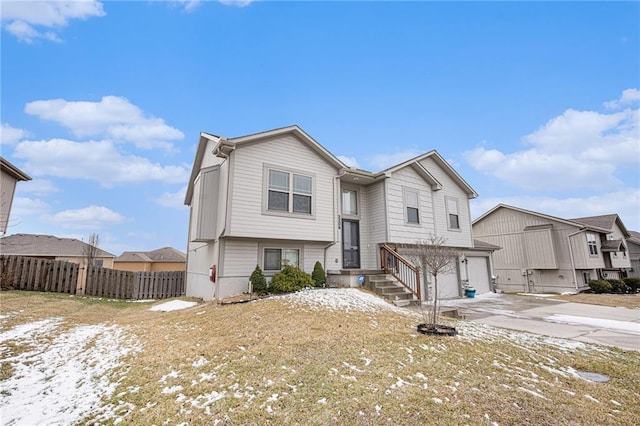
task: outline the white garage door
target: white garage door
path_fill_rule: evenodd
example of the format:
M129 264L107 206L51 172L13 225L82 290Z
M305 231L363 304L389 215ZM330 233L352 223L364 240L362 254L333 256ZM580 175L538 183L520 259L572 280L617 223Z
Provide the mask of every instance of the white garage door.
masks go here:
M467 257L468 261L469 282L472 287L476 289L476 294L486 293L491 291L488 262L486 257Z
M456 272L445 275L438 275L438 299L455 298L460 297L459 285L458 280L458 276Z

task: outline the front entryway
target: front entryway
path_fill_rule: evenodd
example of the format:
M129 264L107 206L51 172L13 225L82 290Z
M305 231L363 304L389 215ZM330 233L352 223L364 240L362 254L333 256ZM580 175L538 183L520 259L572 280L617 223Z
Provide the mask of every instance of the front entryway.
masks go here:
M344 219L342 222L343 257L343 268L360 268L360 257L359 234L359 222L357 221Z

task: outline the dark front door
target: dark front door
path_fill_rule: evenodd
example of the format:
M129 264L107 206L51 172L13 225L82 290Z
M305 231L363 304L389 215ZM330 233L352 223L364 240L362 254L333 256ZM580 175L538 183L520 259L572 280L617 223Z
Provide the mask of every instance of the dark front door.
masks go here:
M343 220L342 225L343 233L342 231L343 243L343 268L360 268L359 230L359 221Z

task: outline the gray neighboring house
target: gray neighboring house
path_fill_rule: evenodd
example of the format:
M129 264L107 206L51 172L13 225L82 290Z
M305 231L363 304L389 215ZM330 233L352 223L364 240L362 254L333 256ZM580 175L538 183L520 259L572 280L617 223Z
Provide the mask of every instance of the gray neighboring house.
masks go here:
M184 203L190 207L187 260L186 295L206 299L218 299L248 291L249 277L258 264L269 278L287 264L297 265L309 274L318 260L324 267L329 285L358 287L360 276L378 274L385 265L382 259L399 258L402 244L412 244L433 234L447 238L447 244L462 252L455 273L439 276L439 295L444 298L462 296L464 284L468 282L480 293L491 291L491 254L496 247L489 245L475 246L471 230L469 199L477 198L477 192L434 150L379 172L371 172L349 167L297 126L287 127L234 138L227 138L201 132ZM412 290L415 297L430 297L432 277L424 276L409 283L420 282Z
M626 277L631 268L630 256L627 247L627 240L630 235L619 216L614 214L573 219L564 219L504 204L499 204L472 222L474 237L482 241L500 246L502 249L494 253L493 260L496 287L506 292L531 292L535 293L550 292L574 292L587 289L589 280L605 278L609 279Z
M627 240L628 248L631 264L631 270L628 275L629 277L640 278L640 232L633 231L629 231L630 236Z
M0 234L4 235L8 226L10 218L12 205L16 186L18 181L28 181L32 179L29 176L8 161L2 157L0 157Z
M5 255L14 255L54 260L66 261L81 264L86 264L86 255L89 245L82 241L70 238L61 238L49 235L29 234L15 234L0 238L0 254ZM98 248L95 254L94 265L109 268L113 268L114 262L116 256Z

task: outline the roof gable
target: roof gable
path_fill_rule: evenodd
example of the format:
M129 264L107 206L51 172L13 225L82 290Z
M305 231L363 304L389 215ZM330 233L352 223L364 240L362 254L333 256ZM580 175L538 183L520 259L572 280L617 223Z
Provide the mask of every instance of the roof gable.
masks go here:
M4 158L0 156L0 167L2 171L6 173L12 177L16 180L21 181L27 181L33 179L11 163Z
M571 219L570 220L590 226L605 229L609 231L613 231L613 228L616 223L626 238L630 236L630 235L619 216L616 214L609 214L607 215L594 216Z
M419 162L428 158L432 159L450 178L460 186L469 198L476 198L478 195L474 189L461 177L437 151L434 150L408 160L404 162L381 171L380 174L388 175L401 169L410 166L420 174L427 182L431 184L433 189L437 190L442 188L442 184Z
M61 257L65 256L78 257L82 257L86 256L86 248L90 245L80 240L69 238L61 238L50 235L26 234L16 234L0 238L0 244L3 254L12 255L35 256L52 256ZM95 257L114 257L116 256L101 249L97 248Z
M151 251L143 252L126 251L116 258L116 262L182 262L186 261L186 254L179 251L171 247L165 247Z

